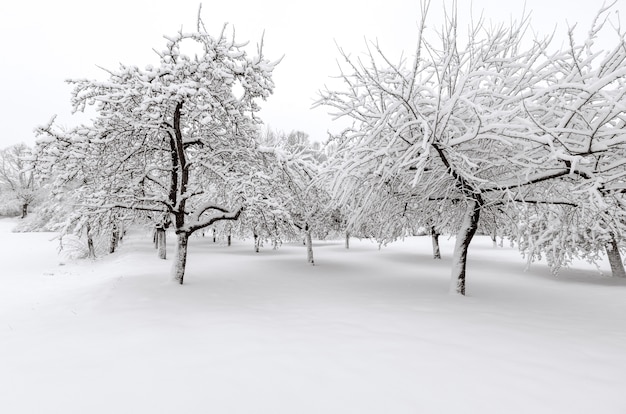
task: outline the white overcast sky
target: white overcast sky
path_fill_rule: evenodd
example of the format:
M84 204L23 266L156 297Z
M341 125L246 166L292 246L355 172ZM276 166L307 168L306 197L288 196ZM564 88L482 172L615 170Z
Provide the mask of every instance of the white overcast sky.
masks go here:
M33 128L57 114L60 123L69 126L78 123L70 113L70 88L63 80L70 78L105 78L105 73L96 66L115 69L120 62L141 67L156 60L153 48L161 50L165 44L164 36L195 28L199 2L195 0L48 0L8 1L0 3L0 37L2 41L0 64L0 113L1 127L0 148L19 142L34 144ZM414 48L420 11L419 0L317 0L308 2L268 0L239 0L235 1L203 1L202 16L209 30L217 35L225 22L233 24L239 41L250 40L251 52L265 31L265 54L270 60L285 57L274 73L276 91L263 106L262 119L272 127L283 131L302 130L316 140L325 141L328 130L335 130L325 109L311 109L311 105L330 78L338 73L336 43L356 55L365 49L365 39L378 40L384 50L396 58L403 49L409 56ZM602 4L600 0L473 0L474 15L484 11L485 17L493 21L507 21L520 16L524 8L531 10L534 30L550 33L556 26L560 34L565 34L568 24L578 23L578 32L586 33L593 17ZM430 27L439 26L444 0L432 0L428 23ZM469 16L470 1L458 0L461 17ZM613 12L626 11L626 0L619 0Z

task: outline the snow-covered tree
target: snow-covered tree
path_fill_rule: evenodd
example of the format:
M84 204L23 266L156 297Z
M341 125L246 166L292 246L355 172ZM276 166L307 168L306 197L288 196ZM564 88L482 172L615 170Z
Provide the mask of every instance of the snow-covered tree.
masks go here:
M59 232L61 250L66 250L65 238L73 240L68 246L73 251L69 254L73 257L89 257L94 258L97 254L112 253L116 250L125 229L131 222L146 221L138 212L126 211L117 208L97 207L102 201L102 194L96 183L99 162L87 152L81 152L80 157L75 159L49 155L39 152L35 170L36 176L45 180L46 199L42 201L35 215L30 221L17 228L22 231L48 231ZM48 146L49 153L55 153L54 146Z
M278 238L283 237L290 239L300 236L304 238L307 249L307 261L314 265L312 242L312 233L320 235L328 232L331 211L327 192L318 180L319 169L325 157L319 144L311 143L307 134L299 131L293 131L288 134L269 132L263 137L259 150L264 154L266 173L265 182L259 184L259 188L265 188L264 197L267 203L271 199L273 207L257 213L257 221L261 218L263 222L272 224L263 226L271 232L275 232ZM246 210L245 215L252 219L255 215Z
M571 205L551 206L533 206L523 233L529 256L545 253L555 270L577 256L593 260L604 250L609 257L614 276L626 276L619 251L626 238L626 214L624 195L626 187L626 116L624 112L626 103L626 43L624 35L618 27L614 30L615 46L609 50L598 49L597 40L600 33L606 33L608 7L601 10L583 42L576 41L575 26L569 30L569 47L554 58L552 73L545 85L525 102L531 124L529 128L537 141L543 139L552 149L552 157L558 161L551 174L560 175L560 184L551 186L550 193L544 199L556 198L567 199ZM536 222L541 216L544 223Z
M375 211L391 221L398 210L396 201L391 209L382 203L391 191L395 199L414 200L418 216L434 218L432 212L447 211L447 226L457 232L452 271L453 290L464 295L467 251L478 226L481 213L488 210L494 218L506 203L559 203L537 189L546 182L572 176L584 181L585 188L597 187L597 180L592 180L580 158L613 149L621 143L622 128L613 128L601 146L587 146L588 154L571 154L573 147L563 148L563 135L589 137L586 133L572 133L576 128L569 120L576 124L589 123L593 132L596 124L621 126L622 122L616 116L623 104L622 94L625 89L617 87L624 74L620 56L610 57L594 71L580 68L588 76L564 75L565 69L579 70L564 51L549 52L550 37L530 39L525 36L530 24L527 16L509 26L486 26L480 21L469 27L464 45L459 34L456 10L447 15L437 43L428 39L424 24L429 3L423 3L423 18L414 61L391 62L376 44L371 44L365 60L351 58L347 53L340 51L346 62L342 75L345 88L339 91L325 90L318 104L334 107L336 116L352 118L353 126L335 138L337 150L332 166L333 194L341 200L351 200L351 204L359 208L356 217L365 217ZM596 119L577 114L584 105L593 105L605 95L611 95L603 111ZM553 103L561 104L562 110L552 111ZM560 129L559 134L549 132L552 127Z
M283 149L285 156L278 158L283 180L288 190L286 200L287 208L292 218L294 225L303 232L307 251L307 260L310 264L314 264L312 234L324 235L327 233L333 211L329 207L329 196L323 184L318 178L321 165L324 160L324 156L319 147L312 145L307 134L298 131L294 131L288 135Z
M376 44L371 45L367 60L352 59L342 51L348 69L341 74L346 86L345 91L323 91L320 103L336 108L336 115L353 118L354 125L339 136L333 188L339 198L356 197L352 204L358 206L362 214L376 210L388 216L386 222L391 222L398 209L380 209L381 202L391 190L396 199L410 200L426 214L442 202L454 206L457 234L452 275L456 291L464 295L467 249L477 227L481 210L486 203L481 187L508 165L506 153L520 149L522 145L501 134L504 123L515 119L522 111L521 100L524 92L540 81L533 64L544 53L546 42L537 42L524 52L519 50L526 21L511 27L500 27L483 33L481 24L471 28L467 44L462 48L459 44L456 16L448 16L440 36L441 46L437 48L425 38L424 24L427 10L424 6L422 23L415 57L410 66L406 60L393 64Z
M18 204L22 219L27 216L29 207L37 198L42 187L34 175L34 168L31 148L24 144L18 144L7 148L0 150L0 190L3 194L2 198L4 203L11 202Z
M243 43L238 43L225 25L218 37L210 36L200 19L196 31L190 33L182 32L167 38L166 48L158 53L159 64L142 68L123 64L116 70L109 70L107 80L73 80L72 104L76 112L92 106L97 114L92 123L65 132L51 124L40 128L39 152L42 158L56 161L60 169L86 159L96 163L90 183L92 199L88 206L95 209L124 209L169 214L177 237L177 252L173 271L175 279L182 285L186 266L188 240L190 235L221 220L236 220L248 201L246 195L250 193L248 178L255 171L259 158L255 137L258 132L258 101L266 98L273 92L272 71L276 65L263 58L262 43L255 56L249 55ZM194 56L187 55L184 50L193 50Z

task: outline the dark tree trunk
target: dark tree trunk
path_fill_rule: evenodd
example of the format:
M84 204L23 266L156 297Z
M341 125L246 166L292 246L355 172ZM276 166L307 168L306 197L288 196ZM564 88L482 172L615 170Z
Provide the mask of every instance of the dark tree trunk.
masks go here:
M213 243L216 243L216 230L214 227L212 230Z
M350 234L347 230L345 233L345 243L344 245L346 249L349 249L350 245Z
M433 253L433 259L441 259L440 249L439 242L438 237L439 239L439 234L433 225L431 228L431 234Z
M307 224L307 226L305 226L305 242L307 250L307 261L312 265L314 265L313 249L312 244L311 230L310 229Z
M89 223L87 223L86 228L87 245L88 249L88 257L92 259L95 259L96 257L94 244L91 232L91 228Z
M260 247L260 240L259 236L255 233L254 234L254 248L256 253L259 253Z
M109 253L111 254L115 252L119 243L120 237L120 232L118 226L115 224L113 224L113 228L112 229L110 242L109 249Z
M21 218L23 219L27 217L28 212L28 208L29 204L27 203L23 203L25 204L22 204L21 214Z
M181 124L181 118L184 102L180 101L176 105L173 115L173 122L171 126L166 123L167 127L164 132L169 136L171 162L169 198L170 206L169 218L173 220L174 227L176 231L177 241L176 256L172 270L174 279L182 286L185 274L189 236L195 232L212 225L216 220L237 220L242 210L241 208L234 213L225 214L221 217L215 217L209 221L192 225L186 225L185 221L187 213L186 204L189 196L187 194L190 175L190 169L193 164L188 162L185 150L186 146L183 137L183 128Z
M465 295L466 285L465 281L466 277L466 268L467 254L470 243L477 229L480 216L481 202L480 198L468 201L468 205L460 228L457 237L454 251L451 276L454 290L457 294Z
M158 255L159 258L165 260L167 255L166 252L166 232L165 228L161 227L157 227L156 232Z
M471 241L477 229L479 221L481 208L484 203L480 192L460 174L453 168L443 147L438 143L433 142L431 145L436 151L439 157L448 170L448 174L456 181L457 186L467 198L467 208L460 228L457 237L453 257L452 269L451 273L454 291L458 294L465 295L466 262L467 258L467 252Z
M606 253L611 267L612 275L615 277L626 277L626 272L623 263L618 244L614 237L612 237L610 242L605 246Z
M182 285L183 283L186 265L188 242L189 234L182 232L177 234L177 241L176 260L174 264L174 278L178 283Z

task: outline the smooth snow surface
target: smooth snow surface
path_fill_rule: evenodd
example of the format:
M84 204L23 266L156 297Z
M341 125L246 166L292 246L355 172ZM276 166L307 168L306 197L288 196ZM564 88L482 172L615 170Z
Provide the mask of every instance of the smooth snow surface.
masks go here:
M432 413L626 413L626 282L598 274L594 266L583 263L555 278L540 263L524 273L525 264L515 249L492 247L489 238L475 237L468 258L467 298L448 294L453 239L441 238L442 261L433 261L429 237L411 238L379 250L372 242L352 240L350 250L344 250L343 241L315 243L316 266L307 265L305 246L294 244L254 253L251 239L228 247L206 238L191 238L185 286L170 281L171 249L167 261L158 260L149 234L139 230L129 233L117 253L95 261L65 262L56 254L57 242L50 233L10 234L14 219L0 221L0 413L22 413L243 413L299 414L308 413L375 414ZM175 245L173 235L168 235L169 248Z

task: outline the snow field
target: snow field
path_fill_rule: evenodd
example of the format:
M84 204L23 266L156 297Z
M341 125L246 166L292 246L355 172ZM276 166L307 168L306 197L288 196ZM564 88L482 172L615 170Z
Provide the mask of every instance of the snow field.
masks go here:
M449 272L454 239L441 238L443 261L431 260L429 238L410 238L379 250L375 243L353 239L349 251L339 241L315 242L316 266L307 265L305 247L289 243L276 250L266 247L256 255L251 241L237 241L232 247L212 243L211 238L191 238L185 285L179 287L170 280L174 238L169 236L169 260L158 260L149 235L141 230L129 233L117 253L94 261L65 262L56 252L57 242L50 233L9 233L16 221L5 219L0 220L1 279L0 283L0 413L378 413L626 413L626 282L600 275L593 265L582 263L554 278L543 264L535 264L527 271L516 249L492 247L489 238L476 237L469 251L467 298L449 295ZM600 268L608 274L608 263Z

